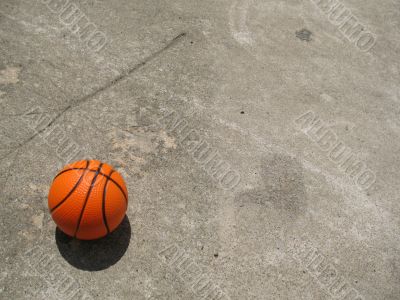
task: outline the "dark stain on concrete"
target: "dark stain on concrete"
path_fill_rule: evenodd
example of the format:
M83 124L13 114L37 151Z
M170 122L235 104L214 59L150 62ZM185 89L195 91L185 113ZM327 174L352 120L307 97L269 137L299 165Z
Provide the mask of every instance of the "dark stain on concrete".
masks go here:
M312 32L306 29L302 29L298 31L296 31L296 37L303 41L311 42L311 38Z
M282 226L287 226L298 218L305 214L307 204L305 187L303 177L303 168L301 163L295 158L285 155L276 153L264 159L261 170L261 186L257 188L247 191L239 195L237 199L237 208L256 205L267 214L279 215L282 220Z

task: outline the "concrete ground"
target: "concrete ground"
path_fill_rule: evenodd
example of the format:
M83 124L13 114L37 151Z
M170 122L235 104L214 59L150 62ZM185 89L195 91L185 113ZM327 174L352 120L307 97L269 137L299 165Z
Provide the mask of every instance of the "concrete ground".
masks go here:
M0 184L1 188L0 299L400 299L399 181L400 115L400 3L392 0L372 1L280 0L173 0L90 0L70 2L66 0L1 0L0 5ZM93 242L73 240L56 229L47 208L47 195L52 179L66 162L86 158L98 159L112 164L124 175L129 191L129 210L121 226L107 238Z

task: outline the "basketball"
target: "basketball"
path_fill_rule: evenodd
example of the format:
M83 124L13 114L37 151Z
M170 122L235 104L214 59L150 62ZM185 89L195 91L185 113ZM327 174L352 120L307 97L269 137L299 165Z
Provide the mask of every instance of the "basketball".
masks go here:
M52 217L59 229L69 236L84 240L91 240L103 237L117 228L124 218L127 209L128 201L128 195L126 186L122 176L109 165L96 160L83 160L75 162L64 167L55 177L50 188L48 198L48 206Z

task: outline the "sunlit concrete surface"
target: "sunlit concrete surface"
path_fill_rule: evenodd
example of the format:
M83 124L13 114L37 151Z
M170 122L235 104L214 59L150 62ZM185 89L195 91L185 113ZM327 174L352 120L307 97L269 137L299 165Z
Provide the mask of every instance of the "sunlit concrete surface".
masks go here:
M400 87L400 3L396 1L258 0L172 0L85 0L1 0L0 5L0 179L1 192L0 299L340 299L345 300L400 299L400 204L399 200L400 164ZM121 226L110 237L94 242L73 240L56 229L47 208L47 195L52 179L67 162L87 158L101 160L113 165L125 178L129 192L129 209Z

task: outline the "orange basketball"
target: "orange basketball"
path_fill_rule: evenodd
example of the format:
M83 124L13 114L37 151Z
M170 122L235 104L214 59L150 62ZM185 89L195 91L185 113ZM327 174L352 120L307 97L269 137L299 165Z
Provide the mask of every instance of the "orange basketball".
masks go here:
M49 192L48 199L48 205L53 219L59 228L61 230L68 235L83 240L91 240L100 238L115 230L124 218L127 208L128 202L126 185L121 175L113 169L110 165L94 160L81 160L68 165L63 168L54 179Z

